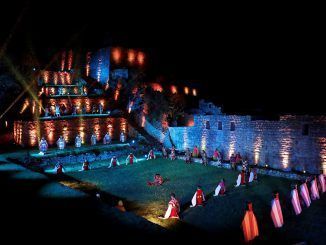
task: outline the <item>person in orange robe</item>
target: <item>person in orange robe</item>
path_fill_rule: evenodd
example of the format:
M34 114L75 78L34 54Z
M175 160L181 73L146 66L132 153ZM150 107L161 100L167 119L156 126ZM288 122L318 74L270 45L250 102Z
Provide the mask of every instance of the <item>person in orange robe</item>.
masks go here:
M256 217L253 211L252 203L250 202L248 202L247 207L244 218L242 222L242 226L244 237L245 242L248 243L255 239L255 238L259 236L259 231Z

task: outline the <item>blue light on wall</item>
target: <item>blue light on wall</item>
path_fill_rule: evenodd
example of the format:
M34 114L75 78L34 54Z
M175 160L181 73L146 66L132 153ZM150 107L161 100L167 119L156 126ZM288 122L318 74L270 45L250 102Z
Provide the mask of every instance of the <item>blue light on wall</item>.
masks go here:
M105 48L101 49L96 52L92 53L90 61L90 77L91 77L99 82L104 85L109 81L110 71L110 48Z

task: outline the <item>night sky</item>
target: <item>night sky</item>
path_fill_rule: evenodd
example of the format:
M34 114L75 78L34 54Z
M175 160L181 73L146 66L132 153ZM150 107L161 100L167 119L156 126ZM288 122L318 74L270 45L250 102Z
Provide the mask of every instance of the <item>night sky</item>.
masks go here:
M28 1L24 3L11 1L11 6L2 6L0 18L1 24L0 42L1 46L11 32L12 36L8 45L6 54L18 63L25 52L33 53L41 63L46 62L54 52L65 47L79 47L83 49L95 49L109 45L113 45L145 49L150 53L149 62L149 76L163 76L169 79L197 81L201 83L203 97L212 98L216 103L223 104L226 111L232 113L268 114L292 112L297 113L326 113L325 106L320 101L325 95L320 83L325 83L324 66L321 61L325 56L324 39L317 16L309 17L302 13L293 13L288 11L268 13L264 11L246 11L231 9L226 10L211 6L164 6L157 4L148 9L143 6L115 5L89 1L80 6L78 2L69 3L56 1L47 6L41 2ZM15 31L11 31L16 22Z

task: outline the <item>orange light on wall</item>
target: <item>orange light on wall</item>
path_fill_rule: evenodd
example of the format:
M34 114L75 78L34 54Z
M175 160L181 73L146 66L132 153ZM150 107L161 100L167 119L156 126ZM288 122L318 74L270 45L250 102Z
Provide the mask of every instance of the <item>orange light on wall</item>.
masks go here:
M53 81L56 86L58 83L58 74L56 71L53 75Z
M61 70L63 71L65 67L66 52L64 52L66 51L62 52L61 61Z
M189 88L188 87L184 87L184 92L187 96L189 93Z
M116 89L115 92L114 96L114 100L117 101L119 97L119 92L120 94L119 89Z
M140 65L143 65L144 63L145 57L144 53L140 52L137 54L137 60Z
M91 52L87 52L86 57L86 76L88 77L90 73L90 68L91 56Z
M132 64L133 64L136 58L136 56L135 51L131 50L129 50L128 53L128 62Z
M72 66L73 58L73 54L72 50L69 50L68 55L68 70L71 70Z
M173 85L171 87L171 93L173 94L177 94L178 90L177 92L177 87Z
M145 115L142 115L141 121L142 119L141 123L141 127L145 127L146 120Z
M30 103L29 102L27 98L24 102L23 106L20 112L21 115L25 110L26 110Z
M162 92L163 90L162 86L158 83L151 83L151 86L153 90L158 92Z
M197 91L198 90L194 89L192 91L193 96L197 96Z
M43 74L43 79L46 84L49 82L49 71L44 71Z
M122 54L121 53L121 49L117 48L115 48L114 50L113 48L112 55L113 59L116 63L120 63Z
M32 114L35 114L35 111L36 103L37 102L33 101L32 110Z

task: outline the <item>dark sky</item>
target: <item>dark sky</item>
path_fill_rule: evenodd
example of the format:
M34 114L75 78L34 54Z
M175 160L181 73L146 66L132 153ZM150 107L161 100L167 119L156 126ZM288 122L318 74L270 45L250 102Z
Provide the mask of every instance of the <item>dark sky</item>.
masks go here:
M269 12L265 9L260 11L239 9L222 9L212 6L189 5L180 6L172 5L166 6L156 3L152 6L131 6L126 3L119 6L95 1L88 1L82 4L73 1L72 3L54 1L48 5L43 2L28 1L24 2L11 2L11 6L2 6L0 15L1 27L0 41L1 46L11 32L13 35L9 43L7 53L14 58L31 51L41 60L49 57L55 50L70 46L91 49L109 45L143 48L150 51L150 73L183 80L199 80L203 87L201 93L224 105L225 109L230 112L249 113L263 112L267 114L275 112L326 113L325 106L320 101L325 95L320 83L325 83L324 65L321 61L325 59L324 36L318 16L309 16L305 13L285 10ZM16 22L18 27L11 31Z

